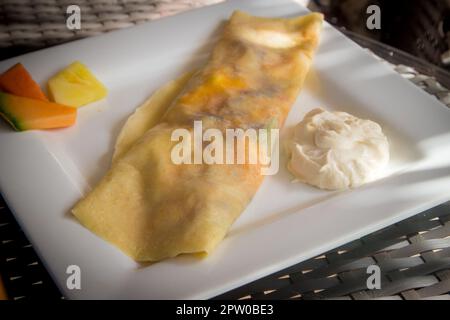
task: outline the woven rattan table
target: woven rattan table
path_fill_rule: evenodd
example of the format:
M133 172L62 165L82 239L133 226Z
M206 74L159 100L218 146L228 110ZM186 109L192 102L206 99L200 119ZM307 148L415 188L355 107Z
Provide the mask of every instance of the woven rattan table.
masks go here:
M445 203L427 211L314 258L288 268L217 297L224 299L450 299L450 203ZM0 59L63 42L131 26L139 23L169 15L193 8L218 2L218 0L166 0L162 1L140 0L1 0L0 5ZM59 299L63 298L4 202L0 196L0 273L10 299ZM450 107L450 76L445 72L427 63L396 50L347 32L351 38L377 55L403 76L416 84ZM79 4L83 13L83 28L79 31L71 31L66 28L65 19L66 6L70 4ZM377 264L381 271L381 290L367 290L367 266Z

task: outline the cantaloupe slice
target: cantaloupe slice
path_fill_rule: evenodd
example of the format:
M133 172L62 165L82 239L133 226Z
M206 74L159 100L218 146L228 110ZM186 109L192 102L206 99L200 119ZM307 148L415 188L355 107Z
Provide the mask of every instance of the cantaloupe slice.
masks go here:
M29 73L21 63L18 63L3 73L0 77L0 90L14 95L45 101L49 101L45 95L38 84L35 82Z
M57 103L75 107L79 107L106 97L107 93L107 89L92 73L85 65L77 61L76 61L51 78L48 82L48 90L51 99Z
M16 131L20 131L36 129L46 129L67 127L73 125L76 121L77 109L72 107L65 106L60 104L22 97L0 92L0 115L7 120Z

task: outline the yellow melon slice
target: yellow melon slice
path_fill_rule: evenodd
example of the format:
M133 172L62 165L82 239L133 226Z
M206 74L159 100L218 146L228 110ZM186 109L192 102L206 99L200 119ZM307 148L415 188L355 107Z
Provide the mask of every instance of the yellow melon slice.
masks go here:
M76 61L52 77L48 82L48 91L51 99L57 103L74 107L80 107L103 98L107 96L107 89L93 74L85 65L80 62Z

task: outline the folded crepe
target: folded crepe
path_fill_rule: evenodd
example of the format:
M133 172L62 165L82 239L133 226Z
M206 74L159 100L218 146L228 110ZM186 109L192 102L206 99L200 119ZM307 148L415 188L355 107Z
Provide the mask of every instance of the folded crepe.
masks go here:
M206 65L194 74L187 74L159 90L128 120L118 138L112 167L95 188L73 208L72 212L84 226L119 248L137 261L155 261L185 253L210 253L225 236L231 225L246 207L256 192L263 179L260 164L175 164L171 158L172 148L178 143L171 140L172 131L185 127L192 135L194 121L202 121L203 129L216 128L224 132L228 128L280 128L284 121L302 86L318 42L323 16L316 13L290 19L278 19L254 17L236 10L227 23Z
M135 111L127 120L120 132L116 141L112 162L114 163L116 159L117 159L133 146L136 141L144 135L147 131L160 122L162 117L176 97L181 93L185 85L191 78L194 72L189 72L176 79L169 82L158 89L140 106Z

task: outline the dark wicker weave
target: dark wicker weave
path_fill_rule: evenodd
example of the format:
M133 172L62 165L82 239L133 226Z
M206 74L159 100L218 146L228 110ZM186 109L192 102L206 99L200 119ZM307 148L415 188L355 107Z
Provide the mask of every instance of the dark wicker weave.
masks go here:
M450 300L450 220L450 202L432 209L399 223L374 233L310 260L301 263L217 297L221 299L396 299L443 299ZM366 283L368 277L367 266L376 264L381 268L381 290L368 290Z
M286 269L217 297L221 299L375 299L450 299L450 203L447 203L324 254ZM2 199L0 199L0 270L10 299L60 299L61 295ZM379 265L382 273L382 290L366 290L366 267L374 264Z
M9 298L14 300L26 298L31 299L58 299L62 296L37 256L36 253L19 226L0 195L0 272Z

